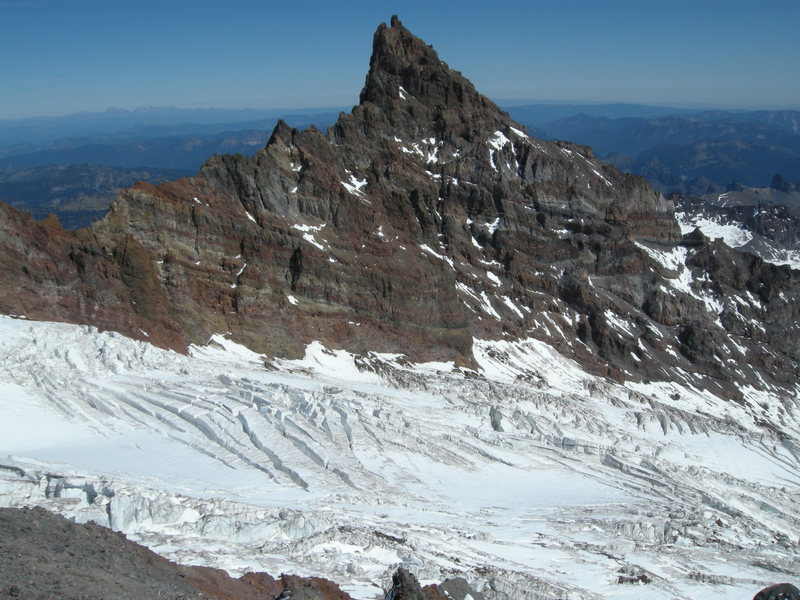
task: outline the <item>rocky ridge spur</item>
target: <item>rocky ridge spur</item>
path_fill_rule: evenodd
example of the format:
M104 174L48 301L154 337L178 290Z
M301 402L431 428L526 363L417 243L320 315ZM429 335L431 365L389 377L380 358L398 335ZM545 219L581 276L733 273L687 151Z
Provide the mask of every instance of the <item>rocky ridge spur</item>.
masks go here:
M677 379L735 397L741 384L784 391L796 385L800 355L797 273L697 236L681 237L672 204L641 179L596 160L588 147L534 139L394 18L375 32L370 67L359 104L325 133L278 124L265 147L253 156L212 156L195 177L158 185L139 184L121 194L106 217L89 228L68 233L52 218L39 223L5 205L0 210L4 235L0 245L1 313L90 324L180 350L222 331L258 352L296 358L312 340L358 353L373 351L402 353L414 360L452 360L464 368L473 366L473 339L538 338L580 362L588 371L618 379Z

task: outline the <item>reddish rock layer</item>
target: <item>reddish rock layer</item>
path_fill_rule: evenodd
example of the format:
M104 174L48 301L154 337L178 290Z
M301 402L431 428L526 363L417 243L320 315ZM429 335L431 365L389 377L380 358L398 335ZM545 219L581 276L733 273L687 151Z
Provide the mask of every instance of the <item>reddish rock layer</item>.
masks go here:
M699 299L670 289L670 274L636 243L654 243L664 250L681 243L673 206L638 177L621 172L595 159L590 149L575 144L535 140L437 56L436 52L394 20L376 31L369 71L359 104L326 134L313 129L298 132L279 122L265 147L254 156L213 156L195 177L155 186L140 184L120 194L106 218L85 230L66 232L50 221L37 224L8 207L0 207L0 223L6 233L0 242L1 312L91 324L181 350L218 332L266 354L298 357L311 340L361 353L371 350L403 353L416 360L454 360L459 364L472 365L472 339L539 337L596 373L613 377L669 377L672 368L727 382L753 378L753 372L732 367L737 358L724 339L733 332L749 348L748 364L784 384L797 375L800 350L785 332L798 323L798 275L711 245L694 257L693 268L709 273L705 286L719 296L748 291L764 296L765 310L744 307L738 316L712 313ZM630 323L630 332L621 331L608 319L611 313ZM763 332L746 324L754 319L763 324Z

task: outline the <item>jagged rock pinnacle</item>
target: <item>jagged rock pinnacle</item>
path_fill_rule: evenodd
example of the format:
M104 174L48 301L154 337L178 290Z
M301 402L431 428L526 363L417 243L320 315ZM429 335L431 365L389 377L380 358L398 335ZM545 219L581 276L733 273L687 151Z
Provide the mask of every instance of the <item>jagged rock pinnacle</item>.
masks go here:
M390 28L381 23L374 36L370 68L360 98L361 102L383 103L388 100L399 101L410 96L429 106L439 106L478 100L482 105L486 102L469 81L458 73L449 69L448 65L441 60L435 50L404 27L397 17L393 15Z
M82 233L59 232L0 205L0 312L93 324L180 349L224 330L256 352L300 358L311 340L359 353L370 351L402 353L414 360L472 364L474 340L539 338L598 374L614 377L664 377L665 368L692 369L719 382L752 382L756 376L735 360L724 336L737 335L736 349L752 337L748 362L773 379L794 384L800 350L785 324L796 322L796 277L691 237L682 242L673 205L640 179L601 163L588 148L565 142L538 141L438 57L434 49L408 31L396 16L377 28L361 102L324 135L313 127L300 132L279 121L267 145L254 156L226 155L212 157L197 176L156 186L139 185L122 193L105 219ZM767 303L785 297L769 323L747 299L726 310L715 308L746 288ZM690 289L687 279L702 271L707 278ZM758 350L766 342L775 350Z
M267 144L268 146L280 141L286 145L290 144L295 131L282 119L279 119L275 126Z

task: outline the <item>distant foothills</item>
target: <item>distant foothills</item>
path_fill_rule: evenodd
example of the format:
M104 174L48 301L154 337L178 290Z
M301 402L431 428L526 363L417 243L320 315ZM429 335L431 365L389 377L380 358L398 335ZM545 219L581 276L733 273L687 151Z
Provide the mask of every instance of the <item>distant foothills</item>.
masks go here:
M41 218L53 211L68 228L84 225L102 215L117 192L138 180L154 183L194 174L212 154L253 154L263 146L279 118L300 130L312 126L325 131L348 106L295 109L212 109L144 108L132 110L112 109L61 116L0 120L0 198ZM543 139L567 140L591 146L599 157L624 170L645 176L659 192L701 195L723 192L734 184L765 188L777 180L795 186L800 180L800 110L731 110L695 109L622 103L608 104L549 103L501 100L500 105L532 134Z

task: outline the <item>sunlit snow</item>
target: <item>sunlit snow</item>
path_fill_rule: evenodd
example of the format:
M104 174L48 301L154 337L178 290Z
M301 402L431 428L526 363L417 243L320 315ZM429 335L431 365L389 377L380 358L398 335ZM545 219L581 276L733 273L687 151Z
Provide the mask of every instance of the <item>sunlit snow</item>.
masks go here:
M540 341L473 340L476 372L445 361L415 366L396 353L358 356L312 343L300 360L271 360L217 335L185 356L94 328L1 317L0 332L0 505L44 505L73 518L108 524L173 559L223 568L235 573L257 570L329 577L359 598L381 598L393 570L404 565L426 582L461 574L490 599L547 597L681 599L751 597L759 588L796 575L800 534L800 465L797 457L800 392L788 398L746 387L742 403L672 382L629 382L624 386L593 377ZM648 573L649 585L619 585L623 572ZM476 304L488 297L456 284Z
M426 253L448 263L451 268L455 268L453 259L445 255L439 253L426 244L421 244L419 247Z
M732 248L738 248L748 243L753 237L752 232L741 226L723 223L717 220L699 215L693 215L688 213L676 212L676 218L680 226L682 235L692 232L695 228L699 228L703 234L712 240L722 238L723 242Z
M348 192L358 197L367 202L364 191L362 190L367 184L366 178L359 180L351 172L350 174L348 183L344 181L340 182Z

